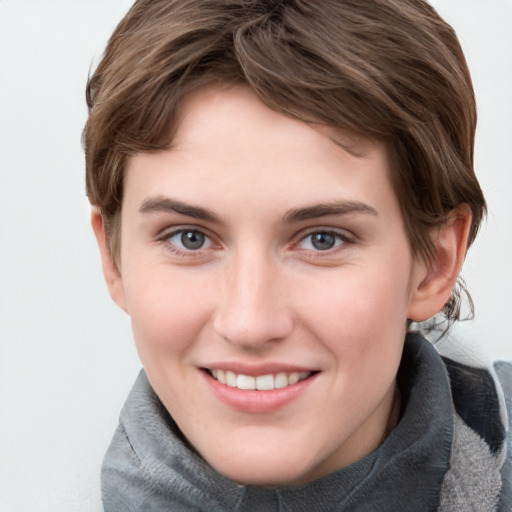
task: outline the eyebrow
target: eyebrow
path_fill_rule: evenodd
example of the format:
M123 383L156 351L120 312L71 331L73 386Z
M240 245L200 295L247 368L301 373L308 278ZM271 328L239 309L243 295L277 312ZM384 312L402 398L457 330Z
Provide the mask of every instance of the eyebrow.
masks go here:
M378 212L372 207L364 203L357 201L339 201L335 202L318 204L303 208L292 209L287 212L284 217L284 222L297 222L321 217L354 214L365 214L378 217Z
M165 197L153 197L143 201L139 211L143 214L158 212L173 212L200 220L208 221L214 223L221 223L220 217L208 209L192 205L173 199Z
M321 217L354 214L365 214L378 217L378 212L372 207L364 203L357 201L334 201L336 202L322 203L306 207L288 210L283 217L284 223L290 223L303 221ZM205 208L196 206L170 198L157 196L149 198L143 201L139 211L143 214L158 212L172 212L193 218L214 223L221 224L222 220L219 216L210 210Z

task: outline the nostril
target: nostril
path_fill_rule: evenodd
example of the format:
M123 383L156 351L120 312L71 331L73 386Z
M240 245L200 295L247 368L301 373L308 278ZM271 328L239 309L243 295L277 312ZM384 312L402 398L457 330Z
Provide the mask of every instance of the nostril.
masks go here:
M241 348L249 350L260 348L266 344L272 342L277 342L285 339L290 336L293 331L293 319L291 314L284 310L277 307L246 309L243 311L235 306L234 310L223 313L214 318L213 325L214 331L221 337L228 342Z

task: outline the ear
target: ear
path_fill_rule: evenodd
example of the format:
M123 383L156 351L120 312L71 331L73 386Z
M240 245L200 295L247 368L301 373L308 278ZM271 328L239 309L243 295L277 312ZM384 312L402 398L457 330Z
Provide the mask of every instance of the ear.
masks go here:
M91 223L98 245L100 252L104 277L111 297L119 307L128 313L123 284L121 274L111 254L106 235L103 220L100 212L98 208L93 206L91 212Z
M421 322L427 320L440 312L449 299L456 282L465 258L472 217L469 207L464 204L452 211L447 220L433 235L434 239L435 251L434 259L428 264L419 264L417 273L414 280L411 300L408 313L408 318L416 322Z

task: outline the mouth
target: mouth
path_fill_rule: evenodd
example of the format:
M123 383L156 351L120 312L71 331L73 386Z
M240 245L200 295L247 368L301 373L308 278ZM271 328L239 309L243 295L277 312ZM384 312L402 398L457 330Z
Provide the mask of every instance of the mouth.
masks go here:
M310 371L294 372L281 372L273 374L268 374L256 376L252 376L235 373L234 371L219 369L204 369L212 378L222 384L232 388L236 388L242 390L251 390L268 391L278 389L282 389L296 384L310 377L317 372Z

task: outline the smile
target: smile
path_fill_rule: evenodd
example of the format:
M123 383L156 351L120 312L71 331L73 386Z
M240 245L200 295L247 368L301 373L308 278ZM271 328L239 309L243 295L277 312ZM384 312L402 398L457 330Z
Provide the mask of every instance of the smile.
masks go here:
M212 369L207 372L217 381L229 387L236 388L243 390L261 390L265 391L285 388L293 385L311 376L313 372L308 371L300 372L292 372L288 373L282 372L275 374L269 374L257 376L250 376L242 374L238 374L230 370Z

